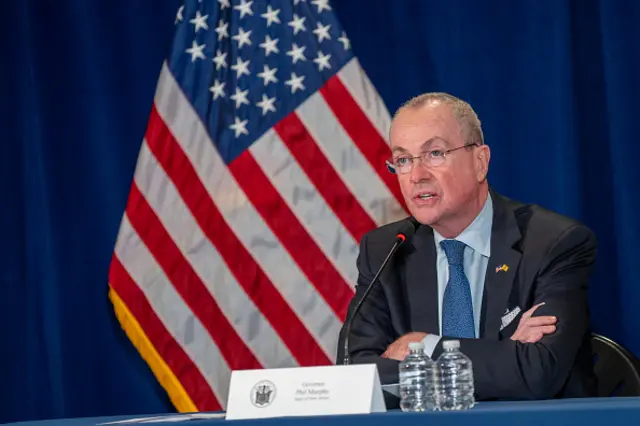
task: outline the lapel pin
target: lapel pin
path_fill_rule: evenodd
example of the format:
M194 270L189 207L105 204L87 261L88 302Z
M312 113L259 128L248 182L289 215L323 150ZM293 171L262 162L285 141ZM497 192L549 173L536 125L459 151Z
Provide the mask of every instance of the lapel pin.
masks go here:
M501 271L507 272L509 268L506 264L499 265L501 266L496 267L496 273L500 272Z

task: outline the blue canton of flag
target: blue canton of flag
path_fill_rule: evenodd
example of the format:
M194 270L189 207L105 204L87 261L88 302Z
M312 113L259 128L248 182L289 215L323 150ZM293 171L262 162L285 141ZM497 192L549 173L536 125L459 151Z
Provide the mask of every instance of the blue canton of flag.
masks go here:
M296 1L285 0L257 1L242 0L233 4L228 0L188 1L180 10L177 17L177 30L169 66L179 84L201 118L206 123L213 141L227 163L231 162L269 128L298 107L308 96L316 91L352 58L349 41L332 11L328 0Z

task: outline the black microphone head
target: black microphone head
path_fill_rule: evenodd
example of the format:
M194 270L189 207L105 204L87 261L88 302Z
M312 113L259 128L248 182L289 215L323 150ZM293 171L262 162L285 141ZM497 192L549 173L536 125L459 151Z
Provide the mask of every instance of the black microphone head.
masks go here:
M414 217L410 217L405 223L403 223L396 235L396 238L403 242L412 238L420 224Z

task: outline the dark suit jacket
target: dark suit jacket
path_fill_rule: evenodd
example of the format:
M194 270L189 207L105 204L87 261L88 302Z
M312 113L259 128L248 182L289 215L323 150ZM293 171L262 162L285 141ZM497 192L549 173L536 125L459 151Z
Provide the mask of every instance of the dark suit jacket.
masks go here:
M596 254L596 239L589 229L573 220L537 206L513 201L491 191L494 213L491 242L491 253L485 278L480 329L482 335L477 339L461 339L461 351L472 359L477 400L506 399L533 399L596 396L596 387L591 351L587 285ZM421 225L411 241L403 245L387 266L354 320L349 341L352 363L377 363L382 383L398 383L398 362L380 357L389 345L402 335L414 331L439 334L439 316L437 299L436 253L432 228ZM366 234L361 241L358 260L359 278L355 296L350 305L350 313L372 279L394 241L395 234L406 219L376 229ZM539 302L546 302L533 315L555 315L558 319L556 332L533 344L525 344L510 340L523 313ZM522 312L505 328L500 331L502 315L518 306ZM434 360L442 351L442 341L449 339L444 335L433 354ZM496 272L496 268L504 263L509 270ZM342 360L342 345L338 346L338 360Z

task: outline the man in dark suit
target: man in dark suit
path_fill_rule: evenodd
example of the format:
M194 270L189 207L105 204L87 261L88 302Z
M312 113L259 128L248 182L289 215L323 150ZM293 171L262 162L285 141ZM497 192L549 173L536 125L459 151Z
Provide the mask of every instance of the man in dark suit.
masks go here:
M487 181L490 151L484 141L480 123L474 111L467 103L447 94L424 94L406 103L393 118L390 134L392 153L388 166L397 175L408 209L420 224L413 238L401 247L384 270L353 323L350 335L350 356L353 363L376 363L383 383L398 383L398 362L408 355L408 342L423 341L427 352L435 360L442 351L442 341L450 339L460 339L461 351L472 359L477 399L533 399L594 396L596 387L592 366L587 287L596 252L596 239L589 229L573 220L532 204L525 204L507 199L490 188ZM350 310L360 298L390 249L405 219L374 230L362 237L357 265L359 272L357 289Z

